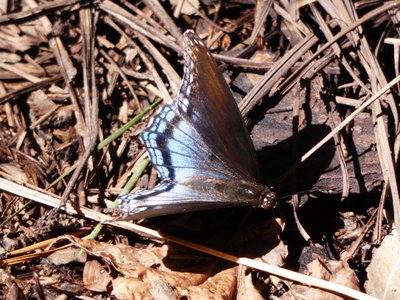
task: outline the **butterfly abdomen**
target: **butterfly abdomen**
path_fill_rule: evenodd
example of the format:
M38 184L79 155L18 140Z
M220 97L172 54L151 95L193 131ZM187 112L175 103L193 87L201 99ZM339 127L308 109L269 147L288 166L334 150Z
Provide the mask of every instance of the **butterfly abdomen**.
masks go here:
M213 196L213 197L217 196L221 198L229 197L231 202L240 202L244 205L259 205L259 199L263 195L265 190L265 186L259 185L252 182L248 182L244 180L239 180L233 179L231 180L214 178L194 177L184 184L189 187L193 190L202 194L206 195L208 194Z

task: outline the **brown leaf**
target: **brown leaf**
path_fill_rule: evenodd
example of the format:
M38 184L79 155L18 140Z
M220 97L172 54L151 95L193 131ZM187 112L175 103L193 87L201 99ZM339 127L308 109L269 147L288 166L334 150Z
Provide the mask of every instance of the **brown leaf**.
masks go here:
M400 245L397 233L397 230L393 230L391 234L387 235L384 239L379 248L374 251L371 263L367 269L368 275L368 280L364 286L369 294L378 298L391 299L400 299L400 291L399 287L400 277L399 259L400 255Z
M55 252L48 256L49 261L56 265L63 265L68 264L72 262L78 262L83 263L85 262L87 258L87 254L85 252L78 248L72 247L68 247L70 248L63 249Z
M90 260L85 263L83 274L83 280L85 288L94 291L102 292L106 292L109 284L112 278L109 274L98 261L94 260Z
M197 13L200 6L200 4L198 0L189 0L187 1L183 1L183 2L182 6L180 8L180 13L183 14L188 15L192 15ZM176 0L170 0L169 2L175 7L181 3L182 1Z
M318 278L337 283L355 290L360 290L358 280L353 270L348 266L347 262L329 260L325 260L321 258L318 258L307 265L307 271L308 275ZM282 299L311 299L338 300L343 298L334 294L317 289L296 284L292 285L290 291L283 295Z
M252 280L252 276L251 272L247 272L247 275L246 273L247 267L242 266L238 266L237 292L236 299L239 300L248 300L246 299L260 300L264 299L260 293L255 287Z
M4 269L0 269L0 283L1 285L5 285L8 289L8 290L5 295L5 300L12 300L17 299L15 300L25 299L24 293L15 281L16 281L16 279Z
M100 258L108 264L113 266L120 273L127 278L135 278L144 284L158 282L165 282L174 287L178 286L183 289L204 283L208 278L211 271L215 269L215 260L208 259L205 263L202 259L199 265L199 257L194 257L184 258L180 265L176 259L172 265L178 270L176 271L171 269L164 264L167 254L174 257L174 251L175 247L169 247L167 244L160 247L149 247L145 249L137 248L122 244L114 245L99 242L92 240L84 240L70 236L66 236L58 240L67 239L90 254ZM136 280L129 279L132 284L136 284ZM129 283L123 283L124 285Z
M5 300L21 300L25 299L25 297L22 291L18 286L16 283L13 283L9 289L6 295L5 296Z
M276 246L262 257L262 261L266 262L269 264L279 266L283 266L284 264L284 260L288 255L288 247L281 240L277 246Z
M150 290L151 290L151 283L143 283L141 279L137 278L129 277L128 278L118 277L112 281L113 286L113 290L112 295L116 297L117 299L122 300L140 299L147 300L152 300L154 299L151 294Z
M57 106L42 90L38 90L31 93L27 101L28 106L29 105L30 109L29 114L31 123L33 123L37 121L40 117L44 115L50 111L54 110Z
M194 300L199 299L232 299L236 291L236 268L232 268L225 270L218 273L199 286L193 286L188 288L187 291L181 290L181 297L186 296L190 299Z

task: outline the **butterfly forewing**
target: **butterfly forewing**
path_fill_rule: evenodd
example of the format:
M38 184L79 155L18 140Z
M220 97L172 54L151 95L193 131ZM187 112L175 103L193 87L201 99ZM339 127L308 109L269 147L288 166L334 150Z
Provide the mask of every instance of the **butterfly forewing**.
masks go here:
M240 112L229 88L208 49L200 40L192 30L185 32L185 67L183 80L178 98L178 105L180 114L190 122L195 128L213 154L225 162L225 164L240 175L254 180L257 176L257 168L254 148L247 130L244 125Z

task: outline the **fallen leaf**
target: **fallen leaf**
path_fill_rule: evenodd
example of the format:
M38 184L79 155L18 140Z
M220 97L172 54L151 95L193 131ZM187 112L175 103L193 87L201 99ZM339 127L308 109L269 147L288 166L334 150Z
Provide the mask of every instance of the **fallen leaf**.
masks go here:
M355 290L359 290L358 280L353 270L348 266L347 262L331 260L325 260L319 257L318 257L307 265L307 275L318 278L337 283ZM297 284L292 284L289 291L280 298L285 300L290 299L302 299L317 300L321 299L328 300L338 300L343 298L334 294L319 289Z
M126 278L122 277L118 277L112 281L113 290L111 295L115 297L120 300L129 300L133 299L152 300L154 299L150 293L151 287L151 283L144 283L141 279L137 278L129 277Z
M82 263L86 262L87 256L85 252L78 248L72 247L68 247L70 248L63 249L55 252L49 255L48 258L49 261L56 265L64 265L73 262L78 262Z
M172 258L166 256L177 257L182 254L175 251L176 247L170 247L166 245L158 247L149 246L148 248L142 249L123 244L113 245L92 240L85 240L70 236L65 236L57 240L67 239L78 247L83 249L91 255L100 258L106 263L112 266L133 285L139 280L142 284L142 290L148 288L152 288L152 283L157 282L164 282L173 287L179 287L183 289L202 284L207 280L215 269L217 259L206 256L201 259L198 255L194 256L193 251L191 253L192 257L188 256L178 259L173 260L173 264L176 270L172 270L164 264L164 260ZM127 285L127 282L113 282L113 286L118 285L118 290L120 284ZM113 293L120 293L120 291L114 291ZM192 271L196 268L196 272Z
M90 260L85 263L83 274L83 282L86 289L99 292L106 292L108 286L112 279L112 278L109 274L99 262L95 260Z
M246 272L248 268L244 266L238 266L237 292L236 299L239 300L245 300L249 299L256 300L260 300L264 299L260 293L255 287L252 280L252 273L250 272Z
M48 95L41 90L38 90L31 93L27 101L28 107L29 105L30 109L29 115L30 115L31 122L35 122L39 117L50 111L56 107L56 104L50 99Z
M236 267L222 271L218 273L214 276L209 278L206 282L198 286L193 286L188 288L186 294L186 291L181 291L181 297L185 296L191 300L202 299L233 299L236 289Z
M25 297L22 291L18 286L16 283L13 283L9 289L6 295L5 296L5 300L21 300L25 299Z
M394 229L391 234L387 235L382 242L379 248L374 251L371 262L367 269L368 279L365 284L365 288L368 294L375 297L386 300L393 299L400 299L400 291L399 287L400 279L400 264L399 260L400 254L400 244L397 231Z

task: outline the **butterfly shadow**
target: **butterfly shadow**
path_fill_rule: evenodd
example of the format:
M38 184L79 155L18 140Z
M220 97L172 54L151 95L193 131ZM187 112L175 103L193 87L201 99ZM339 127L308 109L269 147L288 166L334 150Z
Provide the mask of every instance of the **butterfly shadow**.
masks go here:
M296 168L296 164L302 156L328 134L332 131L329 126L323 125L311 125L300 131L294 138L293 136L274 145L265 147L256 153L259 160L262 183L272 187L277 193L279 197L292 194L311 190L320 177L330 165L334 157L335 151L335 147L333 139L330 140L308 159L302 163Z
M162 220L164 224L163 232L167 232L174 235L202 246L208 247L235 256L253 258L262 257L276 247L280 243L279 235L282 229L280 224L273 218L271 211L266 218L266 213L260 209L252 209L248 207L242 208L230 208L190 213L181 215L162 217L156 218ZM168 247L168 252L163 262L169 269L182 271L190 273L205 273L209 274L215 271L231 267L234 264L219 259L169 242Z

